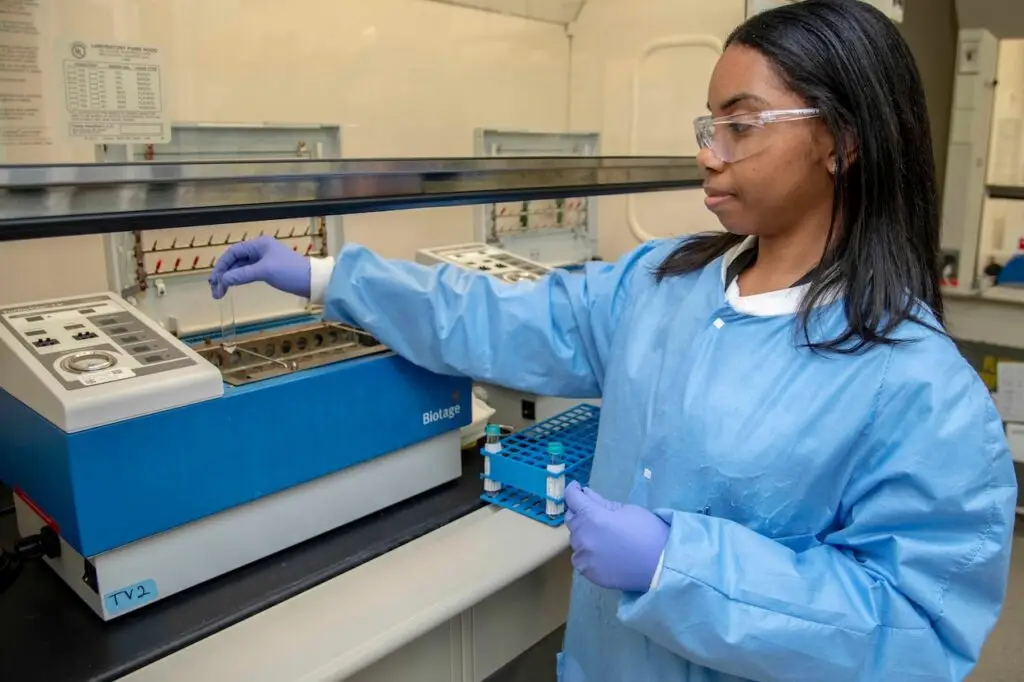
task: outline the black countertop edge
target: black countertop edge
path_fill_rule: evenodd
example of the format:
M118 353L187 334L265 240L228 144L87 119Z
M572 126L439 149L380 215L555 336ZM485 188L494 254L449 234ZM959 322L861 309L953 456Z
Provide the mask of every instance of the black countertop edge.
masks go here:
M462 478L254 563L105 624L42 562L28 565L10 589L0 596L0 680L15 682L104 682L115 680L431 532L484 506L480 499L482 459L475 450L464 453ZM0 546L10 548L16 537L14 514L0 515ZM0 494L0 509L6 498Z

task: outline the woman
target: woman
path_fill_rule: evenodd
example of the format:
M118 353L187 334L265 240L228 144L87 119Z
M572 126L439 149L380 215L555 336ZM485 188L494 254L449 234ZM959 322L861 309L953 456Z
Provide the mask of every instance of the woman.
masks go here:
M962 680L972 668L1004 602L1016 488L1002 425L985 388L943 331L938 259L939 223L925 99L912 56L895 28L880 12L858 1L810 0L755 16L733 33L710 81L709 116L696 122L708 204L727 232L644 244L612 264L589 264L582 274L555 273L539 282L512 286L450 266L434 268L383 260L364 248L348 245L337 260L306 260L270 239L236 246L217 265L210 281L216 298L229 287L257 280L325 303L326 317L364 327L410 361L441 373L457 373L531 392L603 397L602 421L590 488L566 492L576 571L560 675L569 682L779 680Z

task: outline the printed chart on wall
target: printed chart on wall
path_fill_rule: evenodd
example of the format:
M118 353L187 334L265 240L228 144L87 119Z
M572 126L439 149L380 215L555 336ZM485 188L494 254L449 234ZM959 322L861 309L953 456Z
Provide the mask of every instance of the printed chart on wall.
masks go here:
M48 128L44 106L44 85L40 59L39 0L0 0L0 151L3 147L26 146L48 146L53 144L51 132Z
M167 143L171 138L171 125L165 105L166 99L162 54L160 48L103 41L72 40L63 43L59 57L64 95L64 130L70 139L98 143L150 144Z

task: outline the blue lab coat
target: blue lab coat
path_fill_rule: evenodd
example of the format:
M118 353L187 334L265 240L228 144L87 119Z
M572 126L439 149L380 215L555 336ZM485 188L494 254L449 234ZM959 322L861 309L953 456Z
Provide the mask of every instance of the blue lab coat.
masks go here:
M643 244L614 263L588 263L582 273L556 272L536 283L505 285L495 278L446 265L434 268L382 259L360 246L346 245L322 290L327 318L363 327L410 361L440 373L458 374L539 394L602 398L602 414L591 484L605 498L645 506L672 525L653 589L643 594L605 590L575 576L564 648L557 665L563 682L889 681L908 682L962 680L972 668L1004 602L1016 496L1015 478L1001 420L983 383L948 338L910 323L899 334L915 342L846 356L814 353L798 346L794 314L801 288L741 298L735 284L725 282L726 266L750 241L696 273L656 283L651 272L679 243L673 239ZM811 334L832 337L845 325L841 301L819 308Z

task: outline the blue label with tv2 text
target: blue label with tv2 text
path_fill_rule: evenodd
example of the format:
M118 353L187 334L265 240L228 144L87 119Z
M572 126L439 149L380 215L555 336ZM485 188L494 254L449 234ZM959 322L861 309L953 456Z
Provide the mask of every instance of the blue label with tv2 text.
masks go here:
M148 579L106 594L103 599L108 616L113 616L125 611L133 609L157 599L158 592L155 580Z

